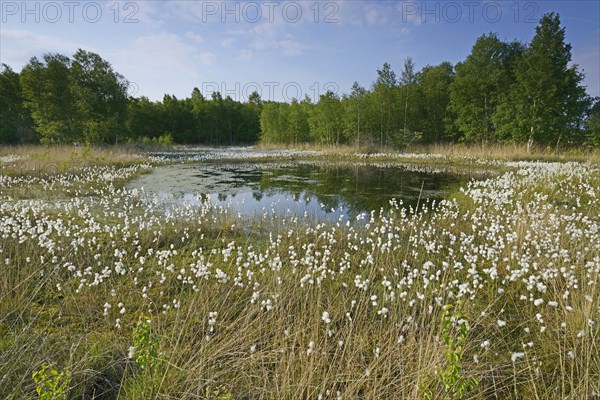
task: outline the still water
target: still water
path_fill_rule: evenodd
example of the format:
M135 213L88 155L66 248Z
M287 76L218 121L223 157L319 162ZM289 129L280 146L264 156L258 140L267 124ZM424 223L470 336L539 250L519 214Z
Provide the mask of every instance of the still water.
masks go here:
M200 205L199 195L209 196L212 204L225 207L243 216L261 216L267 214L304 216L315 220L355 218L371 211L390 208L390 200L395 199L407 207L426 203L427 199L439 201L468 181L470 176L451 174L440 170L420 169L406 165L380 165L295 162L291 163L202 163L161 166L151 173L140 177L129 183L128 188L143 188L147 195L154 196L167 207L181 204Z

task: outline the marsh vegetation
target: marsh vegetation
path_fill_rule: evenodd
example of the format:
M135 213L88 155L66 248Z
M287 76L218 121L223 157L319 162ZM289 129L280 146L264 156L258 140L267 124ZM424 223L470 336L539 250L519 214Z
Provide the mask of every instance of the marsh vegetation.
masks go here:
M14 152L0 151L0 169L0 397L20 399L54 395L58 398L338 399L425 398L560 398L587 399L599 396L600 250L600 171L594 163L513 161L450 155L387 154L387 159L413 160L415 170L430 160L432 165L473 165L496 172L488 177L466 178L457 187L423 208L395 199L356 218L304 218L302 214L266 213L249 217L199 195L197 203L173 202L167 208L156 196L129 185L167 167L208 171L227 162L227 152L196 160L139 155L120 150L31 148ZM311 166L321 154L259 150L246 157L294 164L303 159ZM349 165L370 156L337 155ZM267 175L271 181L291 174L274 169ZM396 181L385 176L391 194Z

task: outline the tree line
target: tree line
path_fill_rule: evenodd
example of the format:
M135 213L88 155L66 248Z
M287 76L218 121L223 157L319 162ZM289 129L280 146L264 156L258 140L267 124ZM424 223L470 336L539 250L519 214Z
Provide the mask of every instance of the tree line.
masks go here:
M228 145L257 142L260 134L259 118L260 112L260 98L255 92L249 97L249 101L244 103L236 101L229 96L224 99L219 92L213 92L210 99L206 99L198 88L194 88L190 98L178 99L172 95L164 95L162 102L153 102L145 97L131 99L129 103L126 129L132 139L143 138L157 139L166 135L176 143L189 144L199 143L213 145Z
M127 94L129 82L97 54L79 49L72 58L59 54L46 54L40 59L34 56L19 74L3 63L0 73L1 92L0 97L0 144L33 143L58 144L63 143L116 144L128 141L149 140L167 143L202 143L214 145L228 145L240 143L256 143L260 133L259 118L259 100L254 93L249 102L241 103L227 97L223 99L219 92L212 93L211 99L205 99L198 89L194 88L189 98L181 99L165 94L162 101L151 101L146 97L135 98Z
M435 66L427 66L416 72L412 58L408 57L398 75L387 62L377 73L377 78L368 89L355 82L349 94L340 97L331 92L321 95L317 103L313 105L309 98L289 104L272 102L264 104L261 116L261 140L268 143L283 143L314 142L326 145L345 143L358 145L369 144L400 146L417 143L461 142L486 144L491 143L514 142L556 147L564 144L600 146L600 102L588 96L582 83L584 77L575 65L571 65L571 46L565 43L565 32L556 13L543 15L529 46L516 41L504 42L494 33L485 34L478 38L466 60L455 65L445 62Z
M177 143L200 143L218 145L261 142L279 144L317 143L323 145L357 145L405 146L416 143L464 142L480 144L510 142L533 144L552 147L582 145L600 147L600 100L589 97L582 83L584 77L576 65L571 65L571 46L565 42L565 31L557 13L543 15L531 43L503 42L494 32L478 37L467 58L455 65L446 62L416 70L414 61L408 57L398 75L387 62L378 70L376 80L367 89L355 81L349 94L339 95L330 91L313 100L307 97L286 102L263 101L255 91L246 102L238 102L215 91L208 100L196 87L188 98L181 99L166 94L160 102L126 95L129 82L97 54L78 49L72 58L58 54L47 54L40 60L34 56L19 74L4 64L0 73L0 143L26 143L40 141L44 143L116 143L132 140L156 140L164 138Z

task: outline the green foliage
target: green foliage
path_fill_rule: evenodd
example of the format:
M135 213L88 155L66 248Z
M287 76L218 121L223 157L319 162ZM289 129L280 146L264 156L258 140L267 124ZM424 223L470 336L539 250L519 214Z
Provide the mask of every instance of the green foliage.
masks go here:
M35 137L32 131L32 123L30 114L23 104L23 96L19 74L15 72L6 64L2 64L0 68L0 122L0 143L4 144L15 143L22 143L34 141Z
M342 141L343 126L342 125L342 106L340 100L337 95L330 91L325 94L320 96L319 102L312 108L309 119L310 130L312 138L316 141L322 144L331 145L335 144L339 145Z
M457 116L454 123L463 136L463 140L467 142L480 142L484 143L498 140L492 118L503 95L507 92L511 82L512 65L514 61L522 51L522 46L518 43L509 44L499 40L496 34L492 33L479 37L466 60L456 66L456 76L449 88L450 94L449 110Z
M261 139L264 143L275 143L296 144L310 141L310 135L309 118L313 109L309 99L307 98L300 102L294 98L290 104L271 102L264 103L261 107L260 121Z
M36 384L36 391L40 400L65 400L67 397L67 391L71 379L71 375L69 371L58 372L56 369L52 368L48 365L43 365L40 369L32 374L33 379Z
M158 351L160 343L159 337L151 326L151 319L141 319L138 323L136 328L133 333L133 357L139 369L144 372L151 374L156 371L160 364L159 354Z
M597 168L585 164L549 165L531 163L524 174L511 173L470 187L452 202L419 214L398 209L374 218L373 223L352 223L352 230L329 222L281 223L281 218L248 220L233 227L229 218L216 212L192 218L185 209L173 216L164 214L162 206L147 207L128 194L106 188L104 168L93 167L95 192L107 196L110 207L93 207L87 215L69 204L32 212L30 202L17 202L22 208L2 211L10 230L3 241L5 272L0 278L2 316L0 332L0 398L35 398L35 384L30 377L41 359L52 360L62 369L68 364L73 376L67 395L73 398L204 398L207 385L214 389L223 383L237 397L283 399L341 397L351 399L418 398L416 382L427 369L432 397L451 396L434 370L443 375L447 364L445 355L450 338L460 342L459 329L441 318L435 299L473 281L467 265L447 266L446 260L472 260L486 248L488 256L477 259L476 272L481 277L468 304L469 314L477 317L477 330L464 332L463 357L456 356L464 376L476 375L482 381L462 398L583 398L598 387L600 360L597 350L598 324L587 325L600 304L593 285L582 285L565 300L562 295L571 282L588 282L590 269L584 264L598 255L592 221L584 217L598 215L600 204L593 201L600 179ZM153 305L170 304L173 298L181 299L181 308L168 311L151 324L160 338L161 365L152 377L137 367L135 359L123 361L140 311ZM219 271L236 271L236 252L259 279L263 291L277 301L269 312L250 302L253 288L196 277L200 291L178 283L179 265L186 268L193 263L215 263L206 270L214 277ZM154 257L144 261L145 270L109 278L105 286L89 286L77 293L80 282L65 265L115 265L117 248L127 252L122 261L137 270L134 253L149 254L148 249L175 250L164 265ZM551 254L532 257L540 265L537 277L573 266L573 255L583 251L581 267L566 275L554 274L541 307L533 304L529 295L540 291L521 280L508 280L515 259L529 259L536 247ZM385 167L386 175L366 175L356 170L362 181L345 179L355 167L347 163L331 164L330 180L344 181L343 195L366 181L376 186L415 188L415 181L389 178L397 169ZM424 278L441 274L424 288L419 279L407 292L407 301L387 298L387 275L392 289L417 267ZM330 267L351 268L343 274L329 274L321 283L301 288L299 279L324 261ZM482 272L501 251L513 232L520 232L514 256L498 262L499 276ZM305 249L313 248L328 258L315 257L310 265L299 264L297 274L288 271ZM94 166L111 155L92 147L83 149L79 157ZM476 368L469 357L483 338L493 343ZM511 352L530 341L536 344L524 359L510 368ZM460 155L446 159L437 167L463 163L465 170L481 164ZM34 160L58 160L58 150L70 158L73 149L50 148ZM35 218L41 227L55 227L44 242L33 240L40 234L30 225ZM217 334L206 340L209 313L218 310ZM367 271L371 289L366 291L354 284L356 274ZM48 262L49 240L57 244L58 269ZM311 197L327 192L318 181L307 185ZM33 195L41 201L57 194L57 185ZM170 263L177 266L163 284L156 278ZM576 240L562 240L561 231L587 232ZM548 331L541 333L535 315L543 311ZM281 174L263 173L263 179L293 181ZM140 295L141 286L153 282L148 300ZM71 180L78 180L80 165L66 163L74 168ZM109 300L114 306L104 317L102 305ZM501 329L496 320L502 312L508 325ZM122 329L114 329L114 317L124 318ZM127 313L120 314L116 301L127 303ZM388 239L394 243L385 253L379 251ZM386 318L375 311L383 306L389 307ZM325 309L331 314L331 324L322 319ZM32 185L24 178L20 184L28 191ZM307 349L314 339L315 351L309 356ZM348 168L348 174L335 174L337 168ZM230 242L233 259L224 256ZM378 295L378 307L372 305L372 294ZM60 294L54 289L56 282L64 285ZM315 168L313 163L300 163L307 170ZM479 227L473 225L472 215L478 215ZM110 163L124 163L115 154ZM557 309L546 303L558 299ZM40 271L46 271L46 279L38 279ZM437 162L427 157L426 165Z
M565 43L565 29L561 28L558 14L550 13L543 16L530 46L516 63L515 72L515 81L494 118L502 135L517 141L547 145L558 147L563 139L568 139L582 124L582 118L590 104L590 100L581 84L584 75L577 70L577 65L569 66L571 59L571 45Z
M206 400L235 400L235 398L227 388L221 386L216 389L212 389L208 387L207 386L205 396Z
M268 102L264 104L262 110L260 118L261 136L261 140L265 143L289 143L291 137L287 135L288 127L288 123L287 110L290 106L285 103Z
M383 68L377 71L378 76L372 87L372 106L370 110L372 114L374 124L379 135L379 144L382 146L386 145L388 140L399 127L399 111L398 94L397 90L398 86L396 75L388 63L384 63Z
M461 362L469 329L468 321L462 319L460 311L456 310L453 305L445 305L442 310L442 331L441 336L444 343L446 345L445 358L446 363L445 368L440 368L436 370L437 383L440 387L443 394L443 398L451 400L462 399L465 393L473 389L478 385L478 379L474 376L468 378L463 375ZM434 395L431 389L426 389L425 394L425 399L430 400L438 397Z
M130 140L153 140L169 134L174 143L203 143L211 145L229 145L255 142L289 144L312 142L330 146L347 143L356 145L405 146L418 142L426 144L448 141L486 144L507 142L535 144L556 149L562 144L600 146L596 114L591 109L591 100L582 85L583 75L571 62L571 46L565 43L565 32L556 13L543 15L529 48L516 41L504 42L494 33L484 34L476 40L468 57L455 66L447 62L417 70L412 58L406 57L401 73L397 74L387 62L383 64L369 90L355 82L349 95L328 92L315 99L294 100L290 103L263 101L256 91L244 103L214 92L208 99L195 87L188 99L167 94L159 101L152 101L145 97L131 98L126 95L129 82L97 54L79 49L71 58L61 54L46 54L40 59L33 57L19 74L4 65L0 74L0 143L22 143L36 141L39 133L42 143L117 143Z
M294 98L288 109L288 121L289 119L287 136L293 138L293 144L309 141L310 131L308 119L309 112L306 101L301 103Z
M167 145L172 145L174 142L173 136L169 133L166 133L166 134L159 136L156 140L158 144Z
M368 95L368 91L357 82L354 81L350 95L343 98L342 102L343 112L343 123L345 136L350 138L359 148L364 141L364 137L367 130L365 127L367 118L368 104L367 105Z
M60 54L45 54L42 62L34 56L21 72L20 80L25 100L24 105L30 112L35 125L35 129L42 135L42 143L68 143L77 141L79 128L75 122L76 111L73 93L73 81L70 73L71 61L68 57Z
M123 126L126 111L127 97L126 93L127 82L121 75L113 71L109 63L96 54L79 49L74 55L72 60L62 54L45 54L42 62L34 56L21 72L20 82L23 89L24 105L31 113L36 130L42 135L42 143L69 143L82 141L88 143L115 143Z
M402 137L400 141L403 145L409 142L407 135L413 130L415 124L412 113L409 114L409 105L413 103L417 93L416 91L417 87L415 65L411 57L407 57L405 61L404 66L400 80L400 84L403 106L403 114ZM417 109L411 106L410 110Z
M258 140L260 131L259 118L262 107L262 102L256 93L248 103L240 103L229 97L223 99L220 94L215 93L211 100L206 100L198 88L194 88L190 98L180 99L172 95L165 95L162 101L154 102L145 97L130 100L128 107L128 115L126 123L129 139L146 138L155 139L168 134L172 137L173 143L204 143L212 145L229 145L241 143L252 143Z
M125 119L127 99L127 88L128 84L124 77L114 71L109 63L96 54L79 49L74 55L70 71L73 81L73 93L76 111L76 117L80 122L81 135L86 143L116 143L118 133L122 128Z
M310 140L321 144L357 143L403 146L416 142L433 143L449 140L483 144L505 142L528 142L557 147L562 141L572 144L583 141L595 143L594 117L590 116L586 131L584 118L591 103L580 83L583 78L576 65L566 68L570 57L570 46L564 44L564 29L560 29L558 16L550 13L542 19L529 49L518 41L502 42L494 32L479 37L466 60L455 67L446 62L434 67L426 65L418 74L411 58L407 58L399 80L388 62L377 73L377 78L368 91L355 82L351 94L342 98L338 107L332 93L321 96L318 102L308 105ZM266 143L298 143L298 130L289 128L295 116L287 103L272 103L262 108L261 121L262 141Z
M418 98L420 98L418 120L417 118L418 129L424 133L423 141L427 143L439 142L445 139L446 135L446 126L449 120L451 120L451 115L448 110L448 105L450 100L449 89L454 77L454 69L451 63L445 62L437 66L425 66L418 75Z
M589 142L592 147L600 147L600 98L596 98L595 104L590 110L587 120L587 128L586 132L587 138Z
M143 138L153 139L161 135L167 129L164 125L166 119L163 115L163 111L160 103L150 101L147 97L143 96L139 98L132 98L128 103L127 114L128 116L125 125L130 139Z

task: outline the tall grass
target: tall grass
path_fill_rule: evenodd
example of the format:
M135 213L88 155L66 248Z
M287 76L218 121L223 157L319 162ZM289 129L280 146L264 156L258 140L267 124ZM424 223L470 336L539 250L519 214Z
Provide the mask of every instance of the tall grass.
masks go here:
M551 148L535 147L528 150L525 144L457 144L412 145L401 149L390 147L373 145L355 146L350 145L326 146L310 143L301 143L294 145L271 144L261 143L256 147L266 150L295 149L310 151L320 151L327 155L342 156L351 156L359 154L378 155L385 158L385 155L418 154L441 154L459 160L467 158L479 159L508 160L516 161L521 160L530 161L537 160L551 162L557 161L561 162L574 161L596 164L600 164L600 151L596 149L567 148L557 151Z
M463 398L491 398L588 399L600 393L600 292L599 169L581 164L531 164L480 183L472 183L453 199L415 212L396 205L384 213L373 212L367 221L309 223L301 219L271 216L241 221L230 212L208 205L164 210L138 193L95 185L93 196L84 200L76 196L61 204L45 203L46 194L30 202L0 202L0 398L37 398L33 374L47 365L70 374L68 398L109 398L362 399L424 398L429 389L435 398L458 398L452 390L441 386L437 372L446 367L448 351L444 338L458 337L459 320L449 329L442 315L443 306L450 303L469 324L460 365L463 375L477 377L479 384L463 394ZM159 345L155 369L144 368L135 355L154 340ZM121 155L103 155L102 151L84 159L120 160ZM139 327L148 319L150 336L140 340ZM115 173L127 166L115 161Z
M65 146L6 146L0 147L0 157L6 157L9 161L11 155L17 159L13 162L0 162L0 173L15 176L35 174L41 174L45 175L76 171L86 166L129 165L141 162L145 159L138 150L123 146L107 147Z
M410 148L410 150L418 153L429 153L442 154L457 157L470 157L483 159L518 160L537 160L551 162L558 162L575 161L596 164L600 163L600 151L596 149L568 148L562 149L558 151L552 148L534 147L528 150L526 144L497 144L475 145L449 144L438 144L427 146L415 146Z

